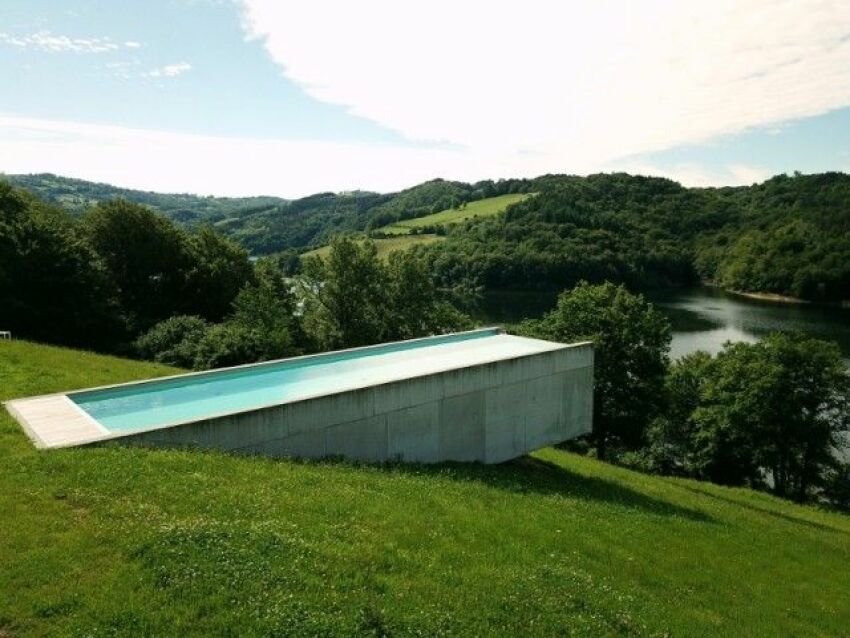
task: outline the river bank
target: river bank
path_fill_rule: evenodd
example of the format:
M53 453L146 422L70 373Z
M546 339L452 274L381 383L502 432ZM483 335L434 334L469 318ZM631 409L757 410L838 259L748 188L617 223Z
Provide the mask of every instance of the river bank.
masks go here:
M813 303L812 301L792 296L775 293L765 292L755 292L732 289L727 288L719 284L709 281L700 281L701 286L721 291L728 294L755 300L778 303L795 304L809 304Z

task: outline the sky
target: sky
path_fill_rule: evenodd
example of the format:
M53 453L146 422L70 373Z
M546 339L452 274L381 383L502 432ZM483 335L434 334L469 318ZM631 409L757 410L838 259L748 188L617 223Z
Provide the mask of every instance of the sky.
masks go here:
M316 192L362 189L390 192L436 177L469 181L559 173L583 174L618 171L666 176L691 186L752 184L778 173L850 170L850 3L846 0L598 0L594 2L543 0L408 0L313 0L299 3L276 0L2 0L0 10L0 173L49 172L147 190L222 195L274 195L296 197Z

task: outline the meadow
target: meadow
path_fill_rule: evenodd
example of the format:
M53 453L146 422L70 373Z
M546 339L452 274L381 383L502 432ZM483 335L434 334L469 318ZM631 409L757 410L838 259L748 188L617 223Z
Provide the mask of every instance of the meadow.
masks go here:
M0 636L218 635L223 636L421 636L516 635L547 636L844 636L850 624L850 517L794 504L760 493L686 480L647 476L552 448L499 466L451 464L437 466L363 465L339 461L309 462L233 456L206 452L132 449L113 446L37 451L9 415L0 410ZM173 373L174 368L19 341L0 342L0 400Z
M532 195L526 194L507 194L471 202L459 208L455 207L424 216L400 221L380 228L379 232L387 234L395 234L404 235L410 233L412 229L460 223L471 219L491 217L501 213L510 205L524 200Z

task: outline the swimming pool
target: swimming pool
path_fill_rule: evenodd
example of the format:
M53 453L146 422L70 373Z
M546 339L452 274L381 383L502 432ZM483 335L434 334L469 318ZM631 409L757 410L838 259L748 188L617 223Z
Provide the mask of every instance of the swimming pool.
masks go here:
M214 415L231 413L288 402L365 385L370 385L405 376L410 363L410 352L425 349L416 364L421 367L435 363L446 364L450 358L471 360L482 351L480 347L491 348L492 344L480 340L500 334L494 329L476 331L387 344L234 368L197 375L186 375L159 381L68 394L72 401L112 432L127 432L169 424L185 423ZM501 344L500 349L503 354L508 344Z
M567 345L504 334L501 330L490 328L152 380L13 401L6 405L39 447L59 447L119 439L128 444L202 447L279 456L317 456L338 455L370 459L399 458L411 460L492 460L527 450L541 441L556 442L575 432L588 430L592 408L592 349L589 344Z

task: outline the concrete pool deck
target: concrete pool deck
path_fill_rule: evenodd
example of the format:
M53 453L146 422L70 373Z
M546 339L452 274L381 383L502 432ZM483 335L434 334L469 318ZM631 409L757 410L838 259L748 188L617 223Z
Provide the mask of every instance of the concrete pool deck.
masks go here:
M18 421L36 446L40 448L52 448L74 446L110 438L112 434L105 428L64 394L54 394L10 401L6 402L6 406L11 415Z
M365 460L402 460L428 462L447 460L498 462L590 431L592 416L593 351L589 343L568 345L508 335L495 328L280 360L11 401L5 405L38 447L49 448L83 445L119 439L122 444L161 447L216 448L238 453L309 457L340 456Z

